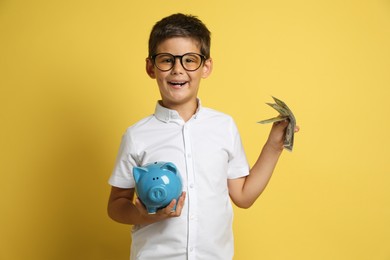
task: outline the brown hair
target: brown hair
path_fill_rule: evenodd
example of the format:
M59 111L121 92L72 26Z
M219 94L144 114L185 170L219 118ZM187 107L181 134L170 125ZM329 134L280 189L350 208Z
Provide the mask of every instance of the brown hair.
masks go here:
M149 41L149 57L156 54L157 46L162 42L167 39L177 37L186 37L191 38L197 41L200 45L200 50L202 55L206 56L206 58L210 58L210 47L211 41L210 32L207 28L204 23L195 16L178 13L164 18L155 24L150 34Z

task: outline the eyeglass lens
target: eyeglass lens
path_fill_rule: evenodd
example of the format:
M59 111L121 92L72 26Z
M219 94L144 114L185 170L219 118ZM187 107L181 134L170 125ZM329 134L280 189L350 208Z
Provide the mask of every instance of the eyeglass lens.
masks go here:
M179 58L182 65L184 69L190 71L194 71L198 69L201 65L203 60L201 55L199 54L194 53L190 53L180 56L175 56L171 54L167 53L156 54L154 61L157 68L163 71L167 71L173 68L175 64L176 58Z

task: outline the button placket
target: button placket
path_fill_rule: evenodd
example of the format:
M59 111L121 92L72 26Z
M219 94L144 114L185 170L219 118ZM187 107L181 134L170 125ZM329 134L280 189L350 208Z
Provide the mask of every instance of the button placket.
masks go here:
M187 177L187 181L188 185L187 190L188 215L188 259L190 260L195 258L196 237L197 223L197 218L196 214L197 210L197 198L196 191L194 183L195 183L195 179L193 165L193 159L191 145L191 139L190 128L187 122L183 127L183 135L185 154L186 165Z

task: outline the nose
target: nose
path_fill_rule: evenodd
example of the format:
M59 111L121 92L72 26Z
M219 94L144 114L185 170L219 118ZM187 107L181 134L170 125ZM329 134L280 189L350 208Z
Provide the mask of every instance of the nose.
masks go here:
M185 69L184 68L181 63L181 57L175 57L175 61L171 71L172 74L179 74L183 73Z

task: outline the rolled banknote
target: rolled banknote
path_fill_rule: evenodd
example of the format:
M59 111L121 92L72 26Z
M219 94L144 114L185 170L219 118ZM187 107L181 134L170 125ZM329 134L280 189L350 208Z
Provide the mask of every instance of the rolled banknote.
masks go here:
M277 122L281 121L286 120L290 121L286 129L284 143L284 148L291 152L293 150L294 138L294 132L296 124L296 121L294 116L292 112L289 108L284 102L279 99L272 97L274 99L275 103L266 103L270 106L279 112L279 116L272 118L260 121L257 123L264 124Z

